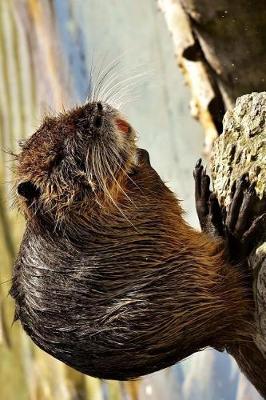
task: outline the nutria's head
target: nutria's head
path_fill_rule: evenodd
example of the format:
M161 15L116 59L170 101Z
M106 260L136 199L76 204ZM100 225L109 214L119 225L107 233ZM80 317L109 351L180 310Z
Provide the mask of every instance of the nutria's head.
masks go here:
M106 104L99 102L90 103L54 118L47 117L40 128L23 145L22 151L19 156L16 172L17 184L17 199L20 207L28 217L36 213L52 214L59 219L64 218L75 209L86 206L93 207L94 203L103 204L107 201L114 201L126 176L132 173L137 161L135 139L136 135L133 129L120 114L117 110Z
M16 317L36 344L50 354L82 372L97 377L115 379L126 379L152 372L170 365L215 341L219 343L221 332L228 331L228 336L232 337L228 324L228 318L237 320L234 305L229 313L231 297L238 291L226 291L220 255L215 256L215 247L208 238L201 238L188 227L181 217L182 211L177 200L150 165L147 152L135 148L135 131L116 110L105 104L91 103L55 118L46 119L38 131L26 142L18 159L16 174L18 203L27 220L26 229L14 269L11 293L16 302Z

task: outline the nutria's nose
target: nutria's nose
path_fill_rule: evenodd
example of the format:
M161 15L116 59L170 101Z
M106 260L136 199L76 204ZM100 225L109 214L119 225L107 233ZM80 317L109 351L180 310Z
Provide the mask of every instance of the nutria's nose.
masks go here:
M99 102L97 102L97 105L98 111L101 111L99 112L103 111L103 105Z
M96 105L98 113L97 114L94 119L94 125L96 128L100 128L102 125L103 120L102 115L103 107L101 103L99 102L97 102Z
M102 116L98 115L94 118L94 125L96 128L100 128L102 124Z
M28 200L32 201L32 200L40 195L40 191L38 187L30 181L20 182L17 188L17 193L21 196Z

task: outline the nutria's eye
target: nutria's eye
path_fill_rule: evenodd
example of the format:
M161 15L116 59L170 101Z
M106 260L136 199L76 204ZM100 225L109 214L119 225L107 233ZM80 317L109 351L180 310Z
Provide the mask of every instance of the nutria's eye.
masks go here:
M34 198L38 197L40 194L40 189L30 181L26 181L20 183L17 188L17 193L21 196L25 198L30 201L34 200Z

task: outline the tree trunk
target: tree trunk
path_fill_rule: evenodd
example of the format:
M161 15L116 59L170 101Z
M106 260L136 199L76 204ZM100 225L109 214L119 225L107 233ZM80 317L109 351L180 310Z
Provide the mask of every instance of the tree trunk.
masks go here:
M259 0L240 0L236 1L228 0L215 1L211 0L158 0L160 8L164 12L168 27L173 37L175 52L180 66L192 90L194 109L194 115L199 118L207 133L207 150L210 150L210 145L214 136L221 133L223 113L232 107L237 97L255 91L261 91L266 90L266 47L265 34L266 18L265 3Z
M211 157L211 163L212 177L214 189L218 196L220 203L228 208L230 201L230 194L233 183L244 173L249 173L250 183L254 182L257 195L257 200L252 211L253 216L259 215L266 210L266 92L254 93L238 98L234 109L226 113L224 120L224 131L215 142ZM264 230L261 242L254 250L249 260L249 264L252 269L254 280L254 294L256 305L257 337L255 339L257 345L266 358L266 230L264 226Z

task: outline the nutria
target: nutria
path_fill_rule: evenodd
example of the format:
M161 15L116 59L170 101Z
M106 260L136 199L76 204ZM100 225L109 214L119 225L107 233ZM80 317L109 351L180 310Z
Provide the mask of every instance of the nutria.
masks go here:
M79 371L100 378L125 380L153 372L173 364L208 346L221 350L252 344L254 306L249 275L245 269L233 266L224 240L196 231L185 222L179 201L163 182L150 164L148 153L136 147L136 135L134 129L118 111L106 103L90 102L61 115L46 118L41 126L24 144L17 158L16 172L17 205L26 218L26 228L14 269L11 293L16 303L15 318L20 320L26 332L40 348ZM196 168L196 183L207 180L199 163ZM205 199L198 199L199 210Z

